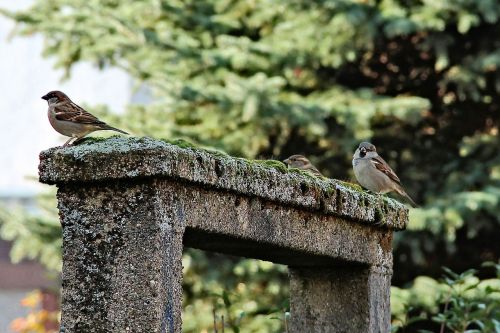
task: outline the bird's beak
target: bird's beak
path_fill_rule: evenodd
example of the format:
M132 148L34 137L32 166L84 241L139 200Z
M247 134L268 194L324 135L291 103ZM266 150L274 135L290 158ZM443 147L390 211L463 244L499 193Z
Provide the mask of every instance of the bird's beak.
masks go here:
M47 95L45 95L41 97L42 99L47 100L48 100L48 99Z
M284 160L283 163L287 164L288 166L290 162L290 160L288 158Z

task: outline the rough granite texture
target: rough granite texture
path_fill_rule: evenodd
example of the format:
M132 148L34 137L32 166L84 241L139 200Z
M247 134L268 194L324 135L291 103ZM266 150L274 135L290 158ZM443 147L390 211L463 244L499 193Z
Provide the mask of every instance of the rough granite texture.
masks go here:
M62 332L181 332L182 290L182 268L181 259L183 246L272 261L290 266L291 302L290 332L390 332L390 309L389 294L392 271L392 232L406 227L408 211L404 206L392 200L370 195L342 182L313 177L294 170L289 171L279 162L259 162L230 157L216 152L178 146L147 138L113 138L66 148L53 148L40 154L40 181L58 186L58 204L63 232L63 265Z

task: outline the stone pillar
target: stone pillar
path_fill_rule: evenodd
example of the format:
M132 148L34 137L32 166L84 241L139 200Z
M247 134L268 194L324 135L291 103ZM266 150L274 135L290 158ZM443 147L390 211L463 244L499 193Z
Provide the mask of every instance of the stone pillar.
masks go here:
M348 266L333 267L312 267L290 268L290 333L314 332L319 333L346 332L383 333L390 332L390 274L382 274L376 273L367 266Z
M62 319L60 332L103 332L128 332L135 333L144 332L181 333L182 291L182 251L183 225L177 223L175 204L165 207L156 195L152 181L139 184L125 184L118 182L99 184L81 184L59 185L58 196L61 222L63 229Z

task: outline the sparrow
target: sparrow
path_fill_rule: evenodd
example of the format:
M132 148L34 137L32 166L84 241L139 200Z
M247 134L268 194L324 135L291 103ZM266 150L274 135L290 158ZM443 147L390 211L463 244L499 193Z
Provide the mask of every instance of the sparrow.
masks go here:
M413 207L418 207L415 203L403 188L400 180L393 170L390 167L377 153L374 145L368 142L362 142L354 153L352 163L355 176L361 186L373 192L384 194L392 191L396 191L400 195L406 199Z
M307 171L314 175L315 176L322 176L322 175L314 165L305 157L301 155L293 155L282 161L290 167L296 168Z
M100 130L111 130L126 134L128 133L119 129L110 126L97 118L73 102L71 100L67 95L60 91L52 91L41 97L48 102L48 114L49 122L56 131L71 138L63 144L63 147L68 146L73 139L75 139L74 144L82 139L83 137L92 132Z

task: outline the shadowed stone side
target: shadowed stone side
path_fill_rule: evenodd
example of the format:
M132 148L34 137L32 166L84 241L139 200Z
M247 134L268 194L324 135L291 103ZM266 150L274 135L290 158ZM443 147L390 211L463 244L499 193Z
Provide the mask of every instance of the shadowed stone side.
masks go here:
M290 266L291 310L290 332L388 332L390 327L390 307L389 294L392 271L392 232L406 227L408 211L396 201L374 197L336 181L317 178L276 167L192 148L183 148L150 139L113 139L63 149L55 148L41 153L40 181L58 185L58 204L63 232L63 267L62 332L97 332L180 333L182 305L182 246L272 261Z
M185 246L234 255L255 258L293 266L323 266L334 265L340 261L379 265L389 271L392 267L392 247L385 247L386 238L392 236L390 230L376 228L355 224L334 216L329 216L285 206L259 199L228 193L212 191L170 181L164 181L158 184L161 193L175 192L178 197L186 199L181 201L186 227L184 242Z
M390 281L391 273L379 274L374 272L367 266L349 266L302 268L290 267L290 275L291 333L314 332L318 333L341 332L360 332L369 333L390 332Z

